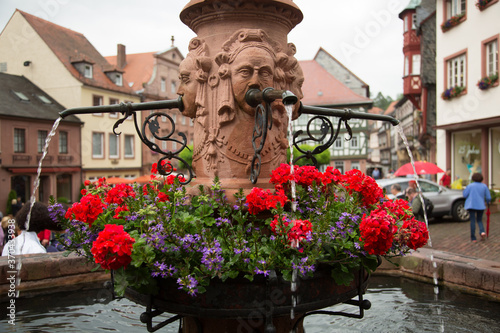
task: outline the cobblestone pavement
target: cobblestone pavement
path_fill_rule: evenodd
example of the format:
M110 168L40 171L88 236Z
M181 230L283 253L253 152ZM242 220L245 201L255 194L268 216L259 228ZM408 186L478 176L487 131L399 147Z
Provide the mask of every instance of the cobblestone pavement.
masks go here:
M490 260L500 262L500 213L495 213L490 215L490 225L489 236L486 240L482 241L479 235L479 229L476 224L476 238L478 239L476 243L471 242L470 237L470 221L464 222L456 222L449 218L430 219L429 224L430 237L432 244L432 248L438 250L476 258ZM482 220L486 231L486 210ZM428 244L426 247L430 247Z

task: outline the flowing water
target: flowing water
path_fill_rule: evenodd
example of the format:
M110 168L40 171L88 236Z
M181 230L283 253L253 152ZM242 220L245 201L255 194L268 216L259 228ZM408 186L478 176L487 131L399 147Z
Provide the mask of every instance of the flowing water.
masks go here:
M293 175L294 173L294 167L293 162L294 158L293 149L293 124L292 120L293 110L294 105L288 104L285 107L288 118L288 138L290 153L290 158L289 162L290 166L290 174ZM297 289L297 285L298 269L294 269L292 273L291 285L292 299L292 305L290 314L290 318L293 319L295 318L295 308L297 304L297 297L296 293ZM292 212L296 212L296 185L294 180L292 180L291 183L292 210Z
M308 333L375 332L379 333L396 332L440 332L443 321L446 325L446 332L500 332L500 302L495 302L486 298L462 293L457 289L442 287L438 299L435 299L432 285L403 278L384 276L372 276L370 280L369 287L365 297L372 302L372 308L366 311L364 319L356 319L337 316L317 315L306 317L304 321L304 329ZM7 303L0 303L0 332L28 333L32 332L45 333L116 332L139 333L147 332L146 327L139 319L145 308L126 299L112 299L109 291L104 289L59 293L16 300L16 316L15 327L7 323ZM354 306L340 304L324 310L357 313ZM163 328L157 332L178 333L179 323L175 322ZM164 314L154 320L155 324L174 315ZM442 307L442 313L435 315L435 307Z
M422 193L422 190L418 181L418 175L415 167L415 163L414 158L409 145L408 141L401 125L402 124L397 124L396 128L400 135L404 143L409 156L412 167L414 172L414 176L418 190L419 199L420 199L423 207L425 223L427 227L429 227L427 214ZM430 257L433 269L434 294L437 301L439 292L438 279L437 264L434 259L433 255L432 253ZM432 242L430 232L429 235L428 244L432 249ZM436 309L436 313L440 316L442 310L439 306ZM440 332L444 332L444 322L441 327Z
M32 194L30 198L30 203L31 203L25 226L26 226L26 230L29 230L29 226L30 222L32 209L36 200L36 191L38 190L40 183L40 177L42 169L42 163L47 154L49 145L52 138L55 134L60 122L62 119L60 116L54 123L52 128L46 138L44 147L43 148L42 155L40 159L37 171L37 175L35 179Z

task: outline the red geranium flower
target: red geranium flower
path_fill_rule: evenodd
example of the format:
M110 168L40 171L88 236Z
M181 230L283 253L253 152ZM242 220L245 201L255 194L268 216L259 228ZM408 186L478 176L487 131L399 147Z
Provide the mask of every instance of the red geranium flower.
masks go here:
M286 233L288 238L289 244L291 247L295 248L299 247L300 242L305 239L312 231L312 224L310 221L297 219L297 220L286 221L286 217L284 216L281 217L281 224L278 216L275 216L270 226L273 233L277 235L282 235ZM290 224L293 226L289 229Z
M91 251L94 257L96 263L100 264L103 269L116 269L127 266L131 261L131 255L133 244L136 241L126 232L125 232L122 225L109 224L105 226L104 230L100 232L97 238L93 243Z
M251 191L246 197L246 201L248 205L248 210L250 214L256 215L263 211L272 209L277 207L279 203L283 208L288 199L282 189L277 191L277 193L272 193L269 189L265 190L258 188L254 187Z
M425 223L412 218L413 219L405 221L402 227L402 232L406 237L406 245L411 249L415 250L426 245L429 238L428 231L427 227Z
M347 171L342 178L342 186L344 186L350 194L357 192L361 194L362 198L362 205L367 206L372 205L380 201L383 196L383 191L372 177L366 175L359 170L353 169L354 170Z
M384 211L379 211L377 212L373 212L368 216L364 215L360 225L360 233L361 235L360 240L364 242L364 248L369 254L382 255L386 254L393 244L394 235L397 229L394 218L389 215Z
M128 207L125 205L123 206L119 206L115 209L115 213L113 217L113 218L118 219L120 218L120 213L125 211L129 211Z
M130 197L135 198L136 193L135 195L134 189L130 186L125 184L117 184L116 186L108 191L105 200L105 202L109 204L116 204L120 205L123 204L125 198Z
M92 224L103 211L107 207L103 203L98 195L86 194L80 201L73 204L67 211L65 215L66 219L75 219L85 223L88 223L90 227Z

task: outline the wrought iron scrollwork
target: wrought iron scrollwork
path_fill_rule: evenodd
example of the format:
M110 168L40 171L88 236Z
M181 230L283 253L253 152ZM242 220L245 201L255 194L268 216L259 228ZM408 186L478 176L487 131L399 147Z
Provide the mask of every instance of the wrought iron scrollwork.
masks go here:
M187 136L182 132L175 133L175 122L169 114L162 112L156 112L147 116L144 121L140 130L135 113L133 114L136 130L142 142L152 151L164 155L158 161L157 165L158 173L164 176L172 174L174 170L164 161L174 159L180 161L187 167L189 174L187 178L184 174L176 174L181 184L187 184L193 179L193 172L187 161L178 156L184 148L190 149L187 146ZM165 151L159 147L159 145L149 139L147 135L147 129L150 132L155 140L170 142L174 142L182 146L174 151ZM161 135L160 132L161 128L159 118L165 117L170 123L170 131L165 135ZM183 140L179 140L173 137L175 134Z
M267 131L272 129L272 113L270 105L264 106L260 104L256 106L255 121L252 140L252 144L254 151L254 155L252 159L251 166L251 170L250 179L253 184L257 182L261 167L261 157L260 153L264 147L267 136Z
M342 124L345 126L349 136L346 141L350 140L352 137L352 130L348 123L348 119L339 118L336 131L331 121L326 116L314 116L308 121L306 129L307 136L300 138L303 135L304 131L300 130L294 133L293 140L293 145L302 155L294 158L293 163L295 164L300 160L305 158L306 159L311 160L314 166L318 167L318 162L314 155L317 155L330 148L338 137ZM309 141L320 142L324 142L329 133L329 137L326 142L315 147L312 151L304 150L299 146L303 143ZM312 125L318 120L321 122L319 133L314 133L311 129ZM320 137L315 137L315 134L320 134Z
M127 119L132 116L134 121L135 129L141 140L145 145L153 151L162 155L158 162L158 173L165 176L172 174L174 170L164 161L175 159L183 163L187 168L189 173L188 177L181 173L176 175L182 184L188 184L194 176L191 166L185 160L178 156L181 151L187 147L187 139L185 134L181 132L176 134L182 139L180 140L171 137L175 134L175 122L169 114L161 112L157 112L147 116L141 128L138 124L136 111L164 109L178 109L182 112L184 109L182 99L180 96L178 99L139 103L123 103L112 105L73 108L65 110L59 113L62 119L70 115L100 113L121 113L123 117L116 121L113 127L113 133L120 136L121 132L117 132L118 127ZM156 144L148 139L146 132L146 126L156 140L175 142L182 146L174 151L164 151ZM160 135L160 126L159 117L165 117L169 120L171 127L170 133L164 135Z

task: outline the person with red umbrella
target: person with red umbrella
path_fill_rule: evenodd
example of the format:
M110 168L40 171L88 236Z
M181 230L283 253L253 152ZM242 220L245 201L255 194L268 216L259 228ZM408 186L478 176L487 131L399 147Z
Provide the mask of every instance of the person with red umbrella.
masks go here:
M482 241L486 238L486 233L482 222L482 218L484 211L486 208L485 201L489 204L491 200L491 196L488 187L482 183L483 177L481 173L474 173L471 178L473 182L467 186L463 192L463 195L466 199L465 203L464 208L468 210L470 214L471 232L471 241L476 242L475 229L477 221L479 228Z

